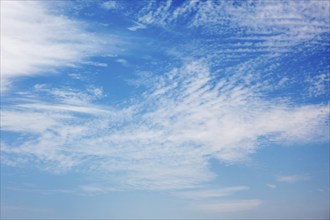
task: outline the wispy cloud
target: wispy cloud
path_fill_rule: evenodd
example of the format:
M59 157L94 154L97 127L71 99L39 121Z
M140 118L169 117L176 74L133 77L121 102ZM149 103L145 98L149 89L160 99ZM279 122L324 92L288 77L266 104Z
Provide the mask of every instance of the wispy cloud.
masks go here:
M76 185L56 188L38 187L14 187L8 190L46 194L71 194L87 196L130 190L166 190L193 209L220 216L224 213L246 211L258 208L264 203L261 197L246 197L251 194L250 187L240 182L230 186L216 186L215 181L221 180L223 174L214 172L211 161L216 160L224 164L243 164L261 148L273 145L300 145L308 143L329 143L329 103L322 98L329 93L329 75L326 71L329 40L329 2L325 1L188 1L178 2L169 0L144 2L133 4L128 1L87 2L80 5L65 3L63 7L70 6L76 17L72 19L59 14L45 2L6 1L1 3L1 89L7 91L2 98L1 120L1 164L17 167L35 167L50 173L62 174L66 172L78 173L83 176ZM265 189L274 190L281 184L309 180L308 175L282 175L275 177L274 183L263 182ZM20 91L15 83L17 79L57 73L62 73L61 83L40 77L28 81ZM127 99L122 95L132 84L140 86ZM7 211L24 211L24 207L7 206ZM128 38L130 43L120 45L120 49L112 50L111 45L120 44ZM92 26L75 19L83 14L85 22L94 21ZM119 22L100 23L117 16ZM129 85L120 86L123 81L130 81ZM66 67L72 67L65 76ZM308 100L316 97L323 101ZM104 34L108 31L119 35ZM98 13L89 13L96 8ZM122 81L116 85L118 78Z
M127 28L128 30L135 31L142 29L145 29L147 26L143 24L136 22L135 21L135 25L132 26Z
M56 68L72 66L86 59L87 57L95 55L101 50L102 46L105 42L102 38L94 35L85 30L85 26L78 21L72 20L64 16L59 16L50 11L43 2L37 1L2 1L1 6L1 89L6 91L14 78L22 76L29 76L43 73L52 74Z
M79 192L77 193L88 195L102 194L112 192L117 190L100 186L92 185L81 185L77 191Z
M37 194L43 195L60 194L73 194L83 196L92 196L94 195L107 193L118 192L118 190L110 187L106 187L102 185L91 184L87 184L75 186L70 188L69 187L65 188L46 188L38 187L35 185L31 185L23 184L18 186L12 187L8 187L5 189L10 191L17 192L21 192Z
M310 177L306 175L289 175L285 176L281 176L277 177L277 181L280 182L289 183L293 183L301 181L305 181L310 179Z
M244 74L228 79L223 79L213 85L208 64L203 61L193 61L152 79L154 83L144 94L141 100L134 100L123 108L111 108L94 104L95 98L102 98L102 90L97 88L75 91L71 89L61 89L35 85L34 99L6 107L1 115L3 130L12 132L31 133L35 135L20 142L10 143L3 140L2 151L3 162L12 165L19 162L38 161L42 168L56 172L73 169L77 171L84 170L84 172L101 173L103 178L111 180L112 184L124 188L165 189L190 188L208 181L215 176L209 168L209 158L216 158L224 162L233 162L242 161L257 150L259 146L267 144L267 140L289 143L291 141L306 142L328 139L327 126L325 122L328 114L328 105L293 106L286 101L266 100L260 93L260 85L256 87L252 81L240 81ZM42 94L42 100L49 96L56 102L48 103L40 101Z
M196 200L203 199L201 200L207 199L211 199L224 197L242 191L249 190L249 187L245 186L235 186L233 187L228 187L216 189L199 189L185 191L176 193L179 197L186 199L191 199Z
M330 17L328 8L330 6L328 1L263 1L243 2L239 3L233 2L211 1L185 1L178 7L175 6L173 1L160 2L162 3L153 2L141 9L138 18L141 23L149 25L157 25L174 28L176 24L183 23L190 29L200 28L203 34L218 34L222 32L228 32L231 28L239 30L241 44L236 44L236 49L240 49L241 53L248 52L254 52L256 48L251 50L251 45L256 46L260 51L285 52L291 47L303 42L312 41L315 43L326 43L321 35L328 31L328 26ZM233 52L230 47L227 52ZM244 34L249 32L249 37Z
M266 184L266 186L267 186L272 189L274 189L278 187L274 184Z
M207 204L201 204L197 206L195 206L196 209L201 211L219 213L232 212L236 212L245 211L257 208L258 207L262 204L262 201L257 199L252 199L250 200L236 200L224 202L220 202Z
M141 25L167 25L187 21L189 32L203 25L202 34L206 39L197 39L196 47L189 43L179 54L181 64L174 64L157 70L161 75L147 75L148 82L140 98L127 100L118 106L106 106L95 103L106 95L102 88L90 86L78 89L40 84L36 84L31 91L20 94L1 110L2 130L15 137L15 141L2 139L2 162L14 166L30 164L52 172L64 172L70 170L93 173L118 188L167 189L193 188L211 180L216 176L210 169L209 160L214 158L226 163L242 162L261 147L275 141L279 143L304 143L329 140L328 127L329 104L298 104L285 97L270 97L269 93L285 85L286 78L277 79L268 72L275 69L279 64L272 60L274 48L288 49L300 42L321 38L328 15L323 6L328 2L309 2L310 9L300 2L290 3L286 10L281 2L272 7L274 2L236 5L229 3L187 1L173 11L172 2L168 1L156 6L151 2L138 13ZM47 8L38 2L7 2L2 3L2 41L4 54L2 63L3 79L8 82L19 76L37 74L44 70L77 63L105 67L104 63L98 63L82 60L100 47L99 37L88 34L79 22L47 13ZM220 39L225 33L223 21L233 23L233 27L252 33L242 42L237 42L235 32L221 45L206 41L215 31ZM216 68L224 61L237 58L241 61L220 69ZM283 182L294 182L297 177L288 176L277 179ZM218 196L240 189L213 191ZM190 13L194 14L190 21L180 20ZM321 77L312 80L319 89ZM243 59L249 52L258 54L248 59ZM118 3L110 0L109 9ZM260 204L253 199L249 206ZM240 202L228 205L245 205ZM310 30L309 25L315 13ZM117 59L124 64L128 61ZM197 193L207 195L206 191Z
M306 78L306 83L310 85L307 89L309 94L309 96L315 97L326 94L330 91L330 75L325 73L320 73L322 74L314 75L316 76Z
M234 186L232 187L215 188L184 190L186 191L177 192L175 195L179 196L180 198L190 200L190 206L193 210L197 210L210 213L216 213L235 212L244 211L254 209L261 205L262 201L258 199L242 200L224 199L224 197L229 197L234 194L251 189L247 186Z
M108 0L110 1L103 2L101 5L102 8L106 10L111 10L115 9L119 7L118 4L120 2L113 0Z
M126 59L118 58L120 59L116 59L116 62L121 64L122 65L126 66L127 64L128 66L128 61Z

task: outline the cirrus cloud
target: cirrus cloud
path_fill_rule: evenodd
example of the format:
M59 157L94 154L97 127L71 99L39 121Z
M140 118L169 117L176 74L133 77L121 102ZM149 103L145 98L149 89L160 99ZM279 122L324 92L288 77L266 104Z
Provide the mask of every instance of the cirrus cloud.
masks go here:
M132 188L176 189L190 187L212 180L215 175L210 171L208 161L212 157L228 163L243 161L260 147L271 141L282 143L297 142L302 143L325 140L328 138L326 121L329 105L294 106L286 101L267 100L259 93L261 84L257 87L251 86L249 81L237 81L239 77L221 80L213 86L208 64L203 61L195 61L186 64L179 68L175 68L161 76L153 78L154 84L146 91L141 99L133 101L125 108L111 108L94 104L92 100L99 98L99 93L93 93L87 88L85 92L74 92L70 89L56 89L38 86L36 92L53 96L56 103L48 104L35 99L6 108L1 116L4 131L27 133L34 133L35 137L20 143L3 143L2 154L5 162L18 157L24 158L25 162L32 160L35 165L39 163L48 170L60 171L71 170L94 172L99 172L114 184L123 187ZM18 115L29 120L18 120ZM41 118L47 123L39 123Z

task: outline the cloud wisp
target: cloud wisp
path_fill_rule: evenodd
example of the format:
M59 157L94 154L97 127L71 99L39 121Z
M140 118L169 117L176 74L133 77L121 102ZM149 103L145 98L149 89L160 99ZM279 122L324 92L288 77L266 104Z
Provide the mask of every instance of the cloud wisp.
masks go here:
M1 162L8 171L35 168L46 172L36 172L41 178L30 179L36 174L23 178L6 173L16 179L30 181L37 184L19 183L14 186L8 181L5 191L17 195L28 194L50 195L60 194L73 198L77 196L93 196L103 194L113 202L124 193L153 194L152 199L166 191L168 197L188 206L188 212L213 216L228 216L258 208L267 210L272 196L278 193L285 193L282 186L308 180L310 176L293 174L275 176L274 182L269 182L269 173L257 168L258 177L232 166L234 173L226 173L226 165L250 163L252 154L260 152L263 163L273 166L272 171L282 169L281 160L269 160L269 151L259 151L267 147L277 147L276 151L286 152L281 146L294 147L299 151L299 145L311 144L323 147L323 143L329 143L329 72L329 13L330 3L326 1L155 1L133 4L129 1L110 1L97 2L89 1L78 2L7 1L1 2L1 155ZM5 206L5 212L24 211L24 206ZM61 178L62 184L50 184L53 178L42 181L48 171L54 179ZM307 172L314 176L317 166ZM300 169L298 162L294 168ZM251 190L255 186L262 186Z
M227 198L232 195L240 192L249 190L251 188L247 186L235 186L231 187L215 188L200 189L196 189L180 191L175 194L180 198L185 199L190 201L190 206L193 210L197 210L208 213L225 213L246 211L257 208L263 203L262 200L256 199L246 199L244 200L230 199Z
M84 92L67 89L49 88L36 84L35 96L49 96L56 101L50 104L34 99L5 108L1 116L3 130L18 135L20 141L2 143L2 161L10 165L31 163L49 171L58 172L73 170L80 172L102 173L102 177L114 185L125 188L160 189L176 189L193 187L211 180L215 176L209 168L208 159L215 158L226 163L241 162L263 145L267 145L268 140L280 142L307 142L327 139L326 119L328 114L328 105L295 106L283 100L277 101L265 99L258 91L260 86L252 86L250 81L241 81L239 77L219 80L216 84L211 78L208 64L204 61L193 61L153 79L154 83L144 94L141 100L134 100L124 108L111 108L94 104L94 100L102 97L101 88L88 89ZM32 134L28 139L24 139L24 134Z
M51 74L56 68L73 66L83 61L89 57L98 54L105 44L105 40L88 32L84 24L78 21L72 20L67 17L54 14L43 2L33 1L2 1L1 6L1 91L7 90L14 79L22 76L27 77L42 74Z
M258 207L262 204L262 201L257 199L251 199L249 200L238 200L222 202L218 202L209 204L201 204L194 207L198 210L210 213L221 213L236 212L245 211L257 208Z
M278 176L277 179L278 182L288 183L292 184L290 183L295 183L301 181L305 181L310 179L310 177L305 175L287 175L285 176Z
M228 196L235 193L242 191L249 190L249 187L245 186L235 186L233 187L227 187L216 189L197 189L186 191L175 193L180 197L186 199L198 200L211 199L219 198Z
M191 29L199 27L206 32L218 33L221 31L228 31L224 28L230 28L229 25L236 27L237 26L241 27L242 29L251 33L256 37L257 33L259 34L259 40L266 39L262 46L266 47L267 45L271 48L291 46L304 41L308 41L328 31L329 15L328 9L330 5L328 1L259 1L243 2L239 3L235 2L203 1L185 1L179 6L175 5L174 1L169 0L161 3L152 2L140 10L138 20L147 25L173 26L179 23L184 23Z
M148 77L148 84L140 97L133 100L125 100L122 106L111 106L95 104L106 95L102 88L90 86L79 89L35 84L33 91L21 93L1 110L1 128L10 138L2 140L2 163L14 166L30 164L52 172L77 171L97 176L115 187L126 189L172 189L193 188L209 181L215 177L210 168L209 159L217 159L224 163L242 162L260 148L274 141L281 144L325 141L329 140L328 127L329 104L298 104L288 99L267 96L267 92L286 85L290 79L284 77L278 80L277 85L269 86L276 78L268 73L280 64L278 60L271 64L267 63L275 50L283 47L287 51L300 43L323 42L324 25L329 21L324 9L329 3L319 2L310 2L308 11L301 3L289 3L285 8L282 2L275 4L271 3L241 4L187 1L173 11L172 1L166 1L155 7L152 2L138 12L134 19L137 25L128 29L133 31L153 25L168 26L187 21L187 31L203 30L196 40L200 57L188 54L190 50L182 50L181 64L171 64L167 70L157 69L160 74ZM44 73L48 74L55 69L80 63L102 68L108 67L107 63L84 60L98 51L103 39L84 30L84 25L76 21L49 13L47 7L39 2L7 2L2 3L2 63L1 88L5 90L14 78ZM311 93L321 94L328 89L322 83L327 77L322 73L308 81L315 86ZM227 36L223 44L214 46L209 36L218 33L217 37ZM121 9L114 0L103 3L103 9L111 10L115 8ZM243 58L223 68L217 69L220 62L238 58ZM241 34L245 39L237 43L235 28L251 34ZM124 66L130 66L124 58L115 60ZM257 53L252 58L246 59L246 52ZM294 180L287 177L278 180L289 182ZM181 19L188 15L193 17L188 21ZM229 38L225 29L233 33ZM21 31L28 34L21 37ZM77 74L70 77L80 78Z

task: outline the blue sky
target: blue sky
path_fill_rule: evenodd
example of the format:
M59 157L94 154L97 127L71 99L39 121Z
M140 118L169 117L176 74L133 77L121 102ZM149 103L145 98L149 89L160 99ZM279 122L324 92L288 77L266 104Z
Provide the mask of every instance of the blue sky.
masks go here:
M219 219L223 218L282 219L329 219L329 135L330 3L326 1L83 1L1 1L1 218L56 218L63 219L132 218Z

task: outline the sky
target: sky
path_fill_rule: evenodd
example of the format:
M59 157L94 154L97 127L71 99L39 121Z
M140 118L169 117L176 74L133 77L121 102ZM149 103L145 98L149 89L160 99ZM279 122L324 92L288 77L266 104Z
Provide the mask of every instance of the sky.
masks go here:
M329 167L330 1L194 1L141 1L122 0L98 1L85 0L67 1L29 1L1 0L1 219L241 219L329 219Z

